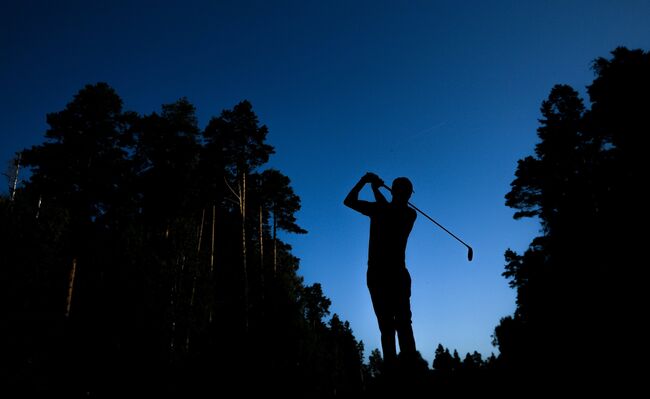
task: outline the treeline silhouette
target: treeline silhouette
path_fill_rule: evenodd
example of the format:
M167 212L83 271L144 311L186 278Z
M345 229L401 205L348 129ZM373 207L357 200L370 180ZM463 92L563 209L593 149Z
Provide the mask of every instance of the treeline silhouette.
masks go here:
M431 371L422 376L415 388L419 393L447 397L489 395L513 397L572 394L585 395L611 393L627 396L643 388L646 329L644 299L644 235L642 231L646 220L643 203L650 124L650 52L619 47L613 51L611 59L599 58L592 63L596 77L586 90L592 107L587 109L577 91L567 85L555 85L542 105L535 154L519 161L505 204L516 210L514 218L535 217L541 224L540 234L522 255L508 249L505 253L506 266L503 275L517 292L515 315L503 318L495 329L493 342L501 354L484 359L476 352L461 357L441 344L437 347ZM379 395L386 387L382 380L383 361L378 350L373 350L369 359L369 391ZM402 393L414 381L401 377Z
M46 143L19 152L8 172L9 194L0 198L0 279L3 283L2 372L10 381L0 389L22 393L59 392L74 396L114 396L125 393L199 395L233 392L233 396L260 394L307 397L412 395L416 393L446 397L475 395L528 396L547 391L627 389L641 383L645 338L643 265L644 189L650 118L650 53L621 47L594 62L595 80L587 87L590 109L571 86L556 85L542 104L535 154L519 161L506 204L516 210L515 218L534 217L541 223L541 231L522 255L507 249L504 276L517 292L516 312L500 321L492 337L501 354L484 359L476 352L463 356L439 344L430 371L426 365L387 377L380 352L373 349L367 365L363 363L363 344L355 339L349 324L334 314L328 321L330 303L319 284L305 285L298 273L299 262L277 232L306 233L295 221L300 202L287 177L277 170L263 168L273 151L250 103L243 101L199 129L193 105L183 98L147 116L123 110L119 96L104 83L85 86L62 111L47 115ZM19 183L21 168L32 170L28 180Z
M645 347L643 294L646 283L643 278L645 239L642 230L645 226L644 186L647 181L647 157L650 128L650 53L621 47L613 50L611 59L599 58L592 64L596 77L586 90L592 107L587 108L576 90L567 85L555 85L542 105L535 154L519 160L511 190L506 196L506 204L516 210L515 218L533 217L541 222L541 232L522 255L508 249L504 275L517 291L517 307L513 316L504 318L495 329L494 340L500 351L499 363L512 379L538 386L568 386L600 389L607 386L623 389L636 380L638 357Z
M276 169L262 169L275 149L266 142L267 128L260 124L249 102L242 102L212 118L204 129L199 129L194 106L185 98L162 106L161 111L146 115L124 110L120 97L105 82L84 87L62 111L48 114L44 143L19 152L9 171L9 194L0 198L0 270L4 293L3 308L2 372L9 380L1 389L6 393L60 392L69 396L121 396L127 393L201 395L230 392L237 397L261 392L308 397L362 392L363 345L355 339L348 322L334 315L327 321L330 303L319 284L305 285L298 274L299 260L291 254L291 247L278 237L278 231L303 234L294 217L301 204L287 177ZM32 172L20 185L22 167Z

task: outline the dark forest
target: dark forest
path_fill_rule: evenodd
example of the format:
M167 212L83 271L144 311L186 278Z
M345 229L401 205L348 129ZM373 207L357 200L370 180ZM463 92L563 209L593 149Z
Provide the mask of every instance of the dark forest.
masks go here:
M593 61L594 81L586 88L587 104L575 88L560 83L552 88L542 106L534 153L518 161L506 202L517 218L536 218L541 231L523 254L506 249L504 277L517 293L515 314L496 321L493 342L499 353L485 359L477 352L463 356L440 343L432 363L391 376L384 373L380 350L373 349L366 363L363 343L355 338L351 324L329 310L331 303L320 284L306 285L299 274L299 261L279 235L307 234L295 216L302 204L287 175L266 166L275 149L267 142L268 129L257 117L250 102L242 101L199 128L194 106L184 97L149 115L124 109L120 96L106 83L89 84L78 91L64 109L49 114L43 143L17 152L6 172L8 193L0 197L0 280L3 286L1 376L5 395L60 393L69 397L143 395L212 396L233 391L238 396L260 394L299 397L370 397L396 392L449 397L472 393L513 395L570 387L576 389L626 388L639 379L633 366L646 337L641 307L642 283L642 188L650 123L650 53L618 47L610 56Z

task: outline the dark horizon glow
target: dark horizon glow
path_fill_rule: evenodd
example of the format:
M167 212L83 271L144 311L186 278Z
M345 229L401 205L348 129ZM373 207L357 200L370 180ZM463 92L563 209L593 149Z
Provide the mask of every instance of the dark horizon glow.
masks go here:
M407 175L415 185L412 202L474 247L474 262L467 262L466 248L419 216L407 249L407 264L413 278L413 318L416 343L430 365L438 342L463 354L476 349L486 357L492 352L491 335L500 318L513 313L515 295L501 275L505 249L524 250L539 228L533 221L514 221L504 202L518 159L533 153L540 104L555 83L568 83L582 93L592 79L591 62L619 46L648 49L650 2L639 1L462 2L447 1L273 2L125 2L98 4L81 1L7 3L0 19L2 61L0 65L0 162L4 168L14 152L43 141L46 113L60 111L85 84L107 81L123 99L126 109L148 114L185 95L196 106L201 129L209 119L244 99L250 100L262 123L269 127L269 143L277 149L268 166L278 168L292 179L292 185L304 204L297 222L310 232L304 236L284 235L301 261L301 272L307 283L321 282L334 312L350 322L356 337L365 343L367 353L381 344L365 281L369 221L343 206L343 197L364 173L371 170L387 180ZM361 196L370 199L369 189Z

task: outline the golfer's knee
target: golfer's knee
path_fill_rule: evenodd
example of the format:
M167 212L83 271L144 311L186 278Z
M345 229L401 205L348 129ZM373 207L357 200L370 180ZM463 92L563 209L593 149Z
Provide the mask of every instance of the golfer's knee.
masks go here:
M396 323L395 323L391 320L381 320L383 321L379 321L379 328L382 333L386 333L395 332Z
M395 328L398 332L399 331L412 328L412 324L411 315L409 314L408 316L406 315L395 320Z

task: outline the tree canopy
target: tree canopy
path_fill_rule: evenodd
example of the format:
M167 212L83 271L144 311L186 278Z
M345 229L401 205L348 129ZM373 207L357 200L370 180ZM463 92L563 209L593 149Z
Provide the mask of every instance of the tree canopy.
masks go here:
M331 313L331 302L320 283L305 284L299 273L300 264L281 234L306 234L297 220L301 202L287 175L266 166L275 149L266 141L270 129L259 121L251 103L245 100L213 117L203 129L199 126L194 105L184 97L148 115L126 110L119 95L106 82L84 86L62 110L48 114L43 143L17 152L8 171L9 195L0 197L0 281L4 281L2 370L10 378L5 392L58 393L69 395L121 396L126 393L203 396L235 391L241 396L261 394L301 397L376 396L394 393L395 382L409 384L410 392L434 392L441 396L512 392L522 394L534 389L598 386L624 389L638 356L633 349L644 346L642 234L636 232L645 220L642 189L650 119L650 52L621 47L593 62L595 78L587 88L587 103L571 85L556 84L541 105L537 143L531 155L519 160L505 203L514 210L514 219L535 218L542 229L522 254L507 248L503 275L517 292L515 314L502 318L492 338L501 353L484 358L477 351L462 356L439 343L430 372L425 363L397 374L385 365L378 349L371 351L368 365L363 363L364 345L355 338L350 323Z
M556 85L542 104L538 143L534 154L519 161L506 204L515 210L514 218L535 217L541 222L542 232L522 255L507 249L504 275L517 291L517 307L514 316L504 318L495 330L495 342L500 347L502 364L522 375L531 371L544 376L554 375L575 382L575 370L579 367L587 378L611 379L621 371L617 366L631 361L623 351L609 351L608 342L624 342L628 345L642 345L638 315L641 310L641 240L635 226L643 219L643 210L638 207L644 170L643 162L650 126L646 111L650 108L650 53L621 47L613 51L611 58L597 58L593 65L596 77L587 90L591 107L586 109L577 91L567 85Z
M162 106L160 111L146 115L124 110L122 100L107 83L98 83L83 87L63 110L49 114L45 142L20 152L19 162L32 173L11 197L0 197L0 259L2 279L8 286L8 344L12 349L2 362L12 367L14 387L27 386L33 391L114 395L126 390L153 393L194 393L239 392L245 395L263 392L305 396L360 392L362 384L363 344L357 341L348 322L335 315L328 321L330 302L319 283L306 287L298 273L300 263L276 231L304 234L295 217L301 205L288 177L277 169L263 169L274 149L267 141L268 128L259 122L250 102L243 101L213 118L203 130L198 125L195 106L185 98Z

